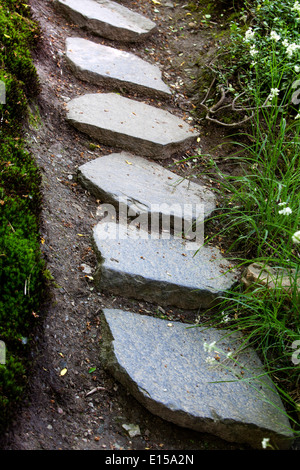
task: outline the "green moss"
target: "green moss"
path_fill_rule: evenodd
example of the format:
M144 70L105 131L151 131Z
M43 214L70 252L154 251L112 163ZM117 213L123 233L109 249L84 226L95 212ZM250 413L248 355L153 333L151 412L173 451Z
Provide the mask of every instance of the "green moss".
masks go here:
M34 104L32 104L28 106L28 111L27 109L28 115L29 124L32 128L36 129L39 129L42 125L42 121L39 110L38 106Z
M23 140L23 126L28 118L29 100L39 92L39 81L31 56L31 48L37 40L38 28L31 18L29 6L25 2L19 3L14 0L0 0L0 80L5 83L6 95L6 102L0 105L0 340L5 342L6 350L6 363L0 365L0 429L5 428L15 408L16 403L22 399L26 383L26 373L29 341L25 346L21 338L30 337L35 324L44 289L44 279L43 274L45 267L40 251L39 238L39 216L42 199L40 189L41 177L33 157L25 150Z
M34 96L37 92L39 88L39 83L36 71L32 61L30 48L34 45L39 34L39 28L30 18L22 16L17 10L13 2L1 1L0 6L0 62L17 80L21 84L28 97ZM8 9L9 4L10 8Z

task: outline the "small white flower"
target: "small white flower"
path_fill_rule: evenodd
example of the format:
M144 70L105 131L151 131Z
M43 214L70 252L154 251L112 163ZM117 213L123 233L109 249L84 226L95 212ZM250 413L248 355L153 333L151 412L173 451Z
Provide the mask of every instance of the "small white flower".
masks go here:
M300 67L297 65L295 65L294 69L296 73L299 73L300 71Z
M254 44L253 46L251 46L250 50L250 54L253 58L256 54L258 54L259 51L255 49L255 48Z
M293 243L298 244L300 244L300 231L298 231L294 233L292 237L292 239Z
M275 31L271 31L270 36L270 38L276 42L278 42L280 39L281 38L279 34L278 35Z
M205 351L210 352L215 348L216 342L217 341L213 341L213 342L209 344L205 342L204 341L204 345L203 346Z
M281 215L290 215L292 213L292 209L290 207L286 207L284 208L278 212Z
M269 444L270 439L268 438L264 438L262 441L262 446L265 450Z
M214 357L210 357L210 356L206 358L205 361L207 363L212 364L216 362L216 359Z
M294 43L292 43L288 45L286 49L287 54L289 58L291 58L294 52L298 50L300 46Z
M222 312L222 322L226 323L230 321L230 319L229 315L225 314L225 312Z
M293 10L297 11L300 15L300 6L299 1L295 1L294 5L292 9Z
M295 119L299 119L300 117L300 113L298 113L295 117Z
M280 91L278 88L271 88L271 92L272 96L278 96L278 95Z
M279 95L280 90L277 88L271 88L271 90L269 96L269 100L271 100L275 97Z
M284 202L280 202L279 204L278 202L278 206L284 206L288 203Z
M289 45L289 43L287 39L284 39L282 43L285 48L286 46L286 49Z
M252 29L251 27L246 31L244 41L247 42L253 39L254 39L255 33Z

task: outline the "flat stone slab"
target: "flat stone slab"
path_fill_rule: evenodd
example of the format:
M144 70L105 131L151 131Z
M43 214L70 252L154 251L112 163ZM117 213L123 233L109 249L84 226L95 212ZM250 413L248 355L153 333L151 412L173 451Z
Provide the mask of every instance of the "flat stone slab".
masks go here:
M255 448L262 449L262 440L270 437L270 444L280 449L289 449L293 439L293 434L280 398L273 384L265 372L263 366L255 352L249 348L241 350L241 336L226 330L201 328L177 322L173 322L120 310L106 309L102 311L102 330L101 361L104 367L144 406L152 413L177 425L197 431L212 434L230 442L247 444Z
M168 86L163 82L161 72L159 68L130 53L106 46L81 38L67 38L66 43L66 58L75 76L82 80L98 85L106 85L120 89L125 89L130 92L139 92L148 96L167 97L171 97L171 92Z
M111 40L130 42L137 42L146 38L156 30L156 25L154 22L140 14L125 7L115 2L107 0L55 0L56 7L74 23L81 27L85 28L95 34Z
M249 288L256 289L260 286L266 287L269 289L276 289L288 294L291 296L295 293L295 287L298 293L300 293L300 277L296 269L288 269L280 267L273 267L260 263L252 263L246 268L241 280L247 289Z
M87 94L71 100L68 104L67 120L80 131L96 139L104 145L121 148L139 155L160 159L167 158L175 152L187 150L199 134L183 120L164 110L112 93L104 93L102 94Z
M149 216L152 220L151 229L153 230L155 224L160 224L162 228L170 222L173 229L187 234L193 222L200 223L215 210L215 195L206 187L182 178L158 164L142 157L124 152L107 155L86 163L78 168L78 178L82 185L86 188L97 198L103 202L113 204L119 214L126 208L126 215L147 215L144 221L148 226Z
M98 256L99 264L94 275L95 285L99 290L110 292L130 298L141 299L167 306L174 306L185 309L194 309L211 307L225 290L232 288L236 281L237 274L233 272L233 265L231 271L226 273L230 268L230 264L222 256L219 251L211 247L202 246L196 242L184 240L164 232L159 239L156 233L150 233L136 226L136 221L126 224L118 224L104 219L93 228L93 243Z

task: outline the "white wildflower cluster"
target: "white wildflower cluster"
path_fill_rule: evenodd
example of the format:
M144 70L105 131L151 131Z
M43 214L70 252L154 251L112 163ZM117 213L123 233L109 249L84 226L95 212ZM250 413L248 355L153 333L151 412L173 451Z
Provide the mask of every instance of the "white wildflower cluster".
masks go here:
M259 51L256 49L254 45L253 44L250 48L250 54L253 58L256 54L258 54Z
M214 350L215 350L216 341L212 341L214 342L207 344L209 343L204 342L203 349L204 347L204 351L209 352L209 353L213 351Z
M300 231L297 231L293 234L292 239L293 243L296 244L300 244Z
M277 212L279 213L277 214L284 215L288 215L292 214L292 210L291 208L287 206L287 202L282 202L278 203L278 206L283 208Z
M278 42L281 38L281 37L277 32L273 31L271 31L270 36L270 38L276 42Z
M280 215L290 215L292 213L292 209L288 207L286 207L281 210L279 212Z
M288 207L286 202L281 202L277 205L283 207L283 209L279 210L278 213L282 215L288 215L292 214L293 210L289 207ZM300 244L300 230L298 231L296 231L292 236L292 242L295 244Z
M251 27L245 32L244 42L249 43L255 40L255 33ZM253 58L257 55L259 51L256 49L254 44L253 43L250 47L250 54ZM256 62L252 61L252 66L256 66Z
M300 5L299 1L295 1L294 6L293 4L292 10L295 10L300 16Z
M255 39L255 33L251 27L245 32L244 42L251 43L250 48L250 55L253 57L257 55L259 51L256 48L255 43L254 45ZM293 42L291 43L286 39L282 40L282 44L286 49L286 55L290 58L300 49L300 45ZM270 37L272 41L278 42L281 40L281 36L276 31L272 30L270 33ZM300 16L300 2L296 1L293 8L294 10L298 11ZM300 66L298 70L300 72ZM296 68L295 69L297 72Z
M213 353L217 353L217 355L216 357L208 356L205 360L206 363L213 364L217 362L220 358L219 354L216 348L216 341L214 341L210 343L204 342L203 347L204 351L210 353L215 352ZM230 352L226 353L225 358L231 358L232 354L231 350Z
M294 53L299 50L300 46L294 43L289 44L285 39L285 44L283 44L286 48L286 52L288 57L291 58Z
M292 209L289 207L285 205L288 203L284 202L282 202L277 205L279 206L286 206L284 207L280 210L277 212L281 215L288 215L292 214Z
M246 31L244 40L245 42L249 42L254 39L255 35L255 33L252 29L251 27Z
M271 88L269 96L269 99L270 101L275 97L279 95L280 91L278 88Z
M222 314L222 318L221 322L224 323L226 323L230 321L230 316L223 311L220 313Z
M214 357L208 356L205 360L206 363L213 364L217 361L216 360Z

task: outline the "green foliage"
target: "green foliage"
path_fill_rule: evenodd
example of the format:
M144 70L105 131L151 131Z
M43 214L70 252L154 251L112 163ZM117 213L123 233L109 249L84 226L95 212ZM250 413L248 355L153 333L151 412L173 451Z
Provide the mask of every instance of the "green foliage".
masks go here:
M21 82L28 97L35 96L39 88L37 73L32 62L30 49L34 44L39 32L37 25L30 19L28 9L22 4L16 4L12 1L2 1L0 5L0 62L5 69L10 71L17 81ZM26 12L26 17L22 16L21 12Z
M27 100L25 93L22 88L22 84L16 80L16 78L4 69L0 70L0 80L5 83L6 93L6 104L0 104L0 138L8 133L18 135L21 129L26 114Z
M0 242L0 281L1 285L0 292L0 319L2 319L0 326L0 335L7 345L18 336L25 335L34 317L31 315L39 304L42 286L42 280L40 275L43 265L39 253L36 232L36 221L26 211L23 216L22 225L29 223L29 228L25 228L27 232L32 231L35 235L28 237L23 227L15 228L7 217L1 218Z
M252 116L245 131L240 130L231 140L230 145L237 150L229 159L239 170L230 174L224 174L212 160L213 166L220 192L220 204L211 221L220 230L211 237L226 241L227 254L242 272L249 264L254 263L288 273L290 286L287 291L278 280L271 288L258 282L246 288L242 282L220 299L219 312L214 318L213 323L229 329L242 331L248 343L256 348L285 403L294 430L299 436L299 365L292 362L292 343L300 338L300 295L299 291L300 277L300 207L299 202L300 180L300 113L293 98L295 91L298 99L299 94L294 85L300 71L300 2L289 0L284 2L277 0L254 1L245 1L238 20L230 24L230 38L214 65L217 84L222 84L228 100L239 97L239 103L243 101L242 112Z
M275 82L283 95L297 77L300 70L300 51L299 47L300 41L300 9L294 0L288 0L284 2L278 0L266 1L253 0L252 2L246 1L245 8L242 8L238 19L231 22L230 27L231 33L230 42L223 47L221 58L214 66L220 83L230 82L234 85L236 93L245 92L247 97L251 96L251 91L256 81L256 69L260 71L260 82L262 96L267 97ZM272 67L276 61L276 70ZM271 76L270 69L274 69Z
M38 28L31 19L29 6L25 2L19 3L13 0L0 0L0 80L6 84L6 104L0 104L0 340L5 342L6 350L6 363L0 366L0 430L6 426L17 404L23 396L26 378L28 348L32 331L37 318L44 287L44 262L40 254L39 237L39 214L41 205L40 174L32 156L24 148L22 136L24 123L27 116L28 100L38 92L39 87L37 74L32 61L30 49L36 41Z
M0 365L0 429L5 429L5 427L11 418L12 412L12 408L16 406L20 401L24 388L24 384L26 371L24 364L20 360L20 358L14 356L8 351L5 365Z
M0 198L2 201L2 205L6 204L10 205L12 201L18 199L18 204L22 207L24 206L29 211L38 215L41 203L41 195L39 191L41 180L41 176L31 155L22 148L22 141L7 137L0 145Z

